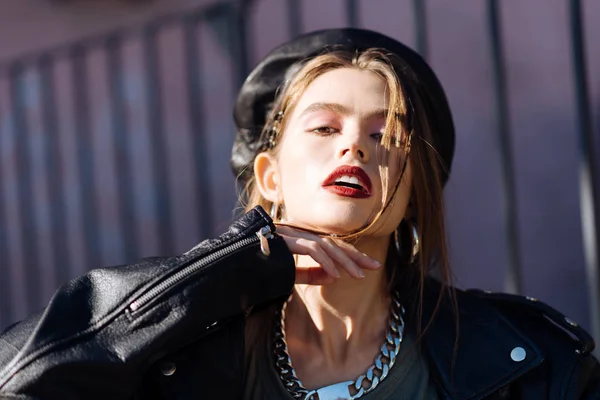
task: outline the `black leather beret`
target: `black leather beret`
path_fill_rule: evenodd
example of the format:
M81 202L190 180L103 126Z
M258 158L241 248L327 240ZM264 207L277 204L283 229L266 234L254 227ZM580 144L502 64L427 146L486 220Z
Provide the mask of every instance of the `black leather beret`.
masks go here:
M396 40L376 32L362 29L344 28L317 31L300 36L272 50L252 71L240 89L234 108L234 118L237 130L232 151L231 167L243 185L252 174L254 157L265 147L260 139L262 130L275 99L277 91L284 82L290 69L305 60L324 53L329 49L356 51L362 51L372 48L378 48L395 54L412 70L418 81L417 90L426 110L435 141L433 145L441 156L448 174L444 173L443 182L447 181L453 157L455 140L454 126L449 106L443 89L433 71L419 54Z

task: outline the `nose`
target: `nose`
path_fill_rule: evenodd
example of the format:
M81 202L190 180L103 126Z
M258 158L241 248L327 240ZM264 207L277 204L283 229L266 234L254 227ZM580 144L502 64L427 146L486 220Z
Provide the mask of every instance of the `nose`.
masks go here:
M340 158L344 158L344 157L357 159L366 164L369 160L369 151L366 143L359 131L357 134L341 134L342 141L339 154Z

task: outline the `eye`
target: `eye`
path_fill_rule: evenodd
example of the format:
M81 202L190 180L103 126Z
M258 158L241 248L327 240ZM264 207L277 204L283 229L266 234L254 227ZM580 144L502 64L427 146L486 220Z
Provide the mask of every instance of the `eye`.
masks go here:
M374 133L370 135L370 137L378 141L381 141L382 137L383 139L383 134L381 133Z
M328 136L339 132L339 130L338 129L327 126L323 126L311 130L310 132L318 134L324 136Z

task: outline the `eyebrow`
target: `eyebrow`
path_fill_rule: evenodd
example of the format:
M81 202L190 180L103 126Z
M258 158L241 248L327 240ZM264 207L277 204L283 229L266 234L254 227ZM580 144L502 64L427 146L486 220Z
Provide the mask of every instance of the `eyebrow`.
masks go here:
M335 103L331 103L317 102L309 105L300 115L300 118L310 113L321 111L328 111L343 115L345 116L352 115L352 110L341 104ZM367 113L364 117L367 119L375 118L375 117L379 118L386 119L388 113L388 109L378 108Z

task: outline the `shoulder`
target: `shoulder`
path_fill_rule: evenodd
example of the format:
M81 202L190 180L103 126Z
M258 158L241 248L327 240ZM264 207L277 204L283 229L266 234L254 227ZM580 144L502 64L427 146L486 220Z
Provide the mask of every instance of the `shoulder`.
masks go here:
M541 393L547 391L560 394L561 398L580 398L585 392L597 397L600 383L600 366L592 354L594 343L591 337L582 327L542 301L528 297L501 293L494 293L477 290L448 289L429 279L424 288L424 310L436 307L437 311L430 321L430 328L424 335L426 350L439 371L446 371L448 376L453 376L447 370L447 365L455 365L454 371L464 379L463 392L477 393L483 386L496 389L505 384L508 376L514 391ZM439 295L445 293L443 300L438 303ZM523 398L544 398L546 397L526 396ZM450 377L447 387L453 387ZM473 376L477 377L473 383Z
M476 302L481 302L491 306L506 323L511 325L523 335L530 339L532 343L540 352L543 362L541 369L545 373L537 375L549 377L547 382L549 390L554 393L559 392L564 398L591 399L599 398L600 394L600 365L592 353L595 347L594 341L590 334L577 323L544 302L532 297L501 293L489 292L471 289L463 292L459 296L463 297L463 301Z
M455 329L464 347L491 345L501 342L505 342L510 338L516 342L527 343L532 351L548 362L555 360L576 362L583 356L591 355L595 347L594 341L590 334L577 323L542 301L529 297L504 293L491 292L474 289L463 290L450 288L433 279L427 279L424 286L423 309L426 323L431 320L432 324L444 331Z
M534 342L539 343L544 347L545 341L549 345L554 345L558 343L571 349L578 354L584 355L592 352L596 346L590 334L577 323L544 302L532 297L496 292L492 292L475 289L470 289L465 291L458 291L457 298L465 302L483 302L490 305L519 330L531 338Z

